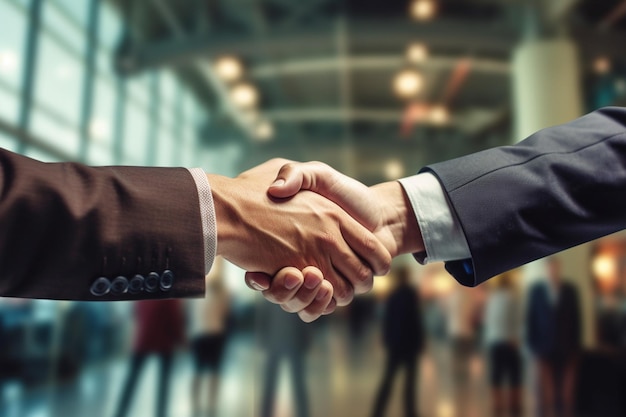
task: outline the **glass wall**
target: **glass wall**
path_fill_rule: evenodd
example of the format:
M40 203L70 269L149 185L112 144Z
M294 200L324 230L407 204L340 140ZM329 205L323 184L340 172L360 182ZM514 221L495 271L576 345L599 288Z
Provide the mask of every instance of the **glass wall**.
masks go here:
M121 18L108 2L99 2L95 55L96 60L93 90L93 108L87 124L87 138L81 138L81 119L83 115L85 87L87 43L87 29L91 1L45 0L41 7L41 23L34 60L33 95L33 106L25 110L30 112L26 128L45 148L30 144L24 151L30 156L49 161L57 160L60 154L95 165L119 164L168 166L189 164L193 160L195 141L192 115L198 104L172 71L163 71L135 76L125 80L118 78L113 69L113 52L122 29ZM26 61L25 51L28 37L31 2L24 0L0 0L0 116L1 120L14 127L20 127L19 116ZM18 148L18 138L11 138L5 132L0 138L0 146L14 150ZM81 140L87 140L86 157L80 158ZM58 151L54 156L48 149Z

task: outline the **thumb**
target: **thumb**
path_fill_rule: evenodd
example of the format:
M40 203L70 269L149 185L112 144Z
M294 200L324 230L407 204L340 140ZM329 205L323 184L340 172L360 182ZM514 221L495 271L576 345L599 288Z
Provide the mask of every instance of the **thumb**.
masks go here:
M293 196L299 192L303 188L304 176L304 172L299 168L297 164L290 163L282 166L278 173L275 181L269 188L269 194L274 197L279 198L288 198Z

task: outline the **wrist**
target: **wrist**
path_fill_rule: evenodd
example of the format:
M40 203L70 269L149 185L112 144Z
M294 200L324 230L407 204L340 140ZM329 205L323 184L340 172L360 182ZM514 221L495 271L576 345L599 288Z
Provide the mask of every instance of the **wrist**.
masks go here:
M218 175L208 174L207 176L211 185L211 190L214 202L217 234L217 242L216 255L229 259L237 245L237 238L242 235L237 230L241 223L241 216L238 208L236 192L233 192L235 188L235 180L230 178Z
M383 202L382 227L391 236L392 244L388 245L388 249L393 257L401 254L410 253L415 253L424 251L424 245L419 225L411 204L401 184L396 181L392 181L373 186L371 189L377 195L377 199Z

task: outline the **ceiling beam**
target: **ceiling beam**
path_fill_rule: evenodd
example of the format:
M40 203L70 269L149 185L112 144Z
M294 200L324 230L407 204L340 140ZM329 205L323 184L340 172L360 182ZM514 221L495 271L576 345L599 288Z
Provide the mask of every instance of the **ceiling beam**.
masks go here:
M207 58L227 54L236 54L246 58L261 58L268 52L275 56L286 55L301 55L305 50L307 55L327 55L336 52L335 26L330 25L283 30L273 28L265 34L264 41L269 51L260 51L253 35L237 33L214 33L210 35L192 35L182 39L171 39L144 45L130 51L123 58L133 64L123 70L129 73L142 71L153 67L190 64L199 58ZM470 50L473 56L478 57L485 55L507 58L518 39L518 34L511 28L487 26L481 24L464 22L434 22L428 25L416 25L403 19L386 21L351 20L348 31L350 50L354 53L373 48L380 50L395 50L404 47L407 42L418 41L426 43L433 50L440 49L465 53Z
M330 72L337 72L344 64L338 60L336 56L327 56L329 57L296 59L273 63L259 65L251 69L251 75L256 79L290 75L301 75ZM406 60L398 54L390 54L386 55L372 55L352 56L346 64L353 71L387 71L399 69L406 65ZM505 75L510 74L510 63L506 61L484 58L472 58L472 71ZM444 70L454 68L458 63L458 57L430 56L427 61L420 65L423 69Z

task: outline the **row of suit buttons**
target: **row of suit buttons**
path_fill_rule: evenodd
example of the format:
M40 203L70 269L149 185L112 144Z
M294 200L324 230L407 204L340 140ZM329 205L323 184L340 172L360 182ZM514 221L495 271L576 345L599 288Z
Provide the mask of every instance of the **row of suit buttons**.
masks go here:
M110 293L116 295L121 295L126 293L137 294L144 291L153 293L159 290L164 291L168 291L172 288L174 280L174 273L170 270L166 270L160 275L155 272L151 272L146 276L137 274L129 280L124 276L119 276L112 280L105 277L98 277L92 284L90 290L91 294L98 297L106 295Z

